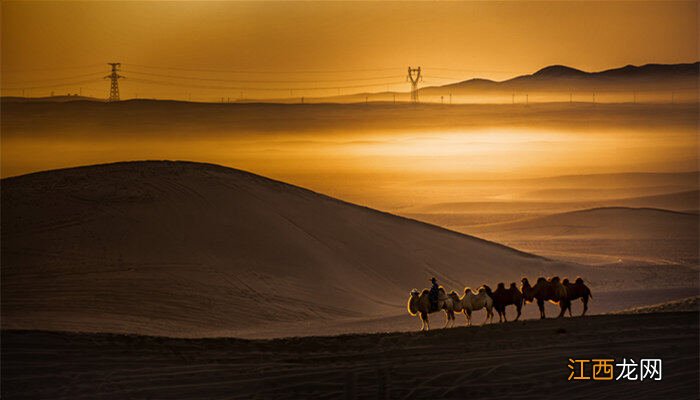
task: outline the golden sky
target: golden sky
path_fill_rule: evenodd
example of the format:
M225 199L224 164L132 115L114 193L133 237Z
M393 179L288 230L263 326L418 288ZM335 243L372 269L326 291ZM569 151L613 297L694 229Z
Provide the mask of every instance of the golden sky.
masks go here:
M199 100L227 97L266 97L345 94L360 91L409 90L404 77L407 65L422 65L427 86L476 77L501 79L532 72L550 64L563 64L586 70L598 70L630 64L694 62L698 59L698 3L673 1L651 2L622 1L618 2L429 2L154 2L2 2L2 83L4 95L17 95L23 87L30 96L47 95L50 91L76 93L79 87L88 95L105 97L108 82L100 78L107 73L106 61L121 61L127 80L121 82L122 97L163 97ZM241 93L236 87L274 88L279 90ZM311 88L339 87L343 89L313 90Z

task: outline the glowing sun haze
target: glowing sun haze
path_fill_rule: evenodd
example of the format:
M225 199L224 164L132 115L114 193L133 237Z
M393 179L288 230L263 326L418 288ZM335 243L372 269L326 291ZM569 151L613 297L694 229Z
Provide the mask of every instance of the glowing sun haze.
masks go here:
M349 79L367 79L352 86L380 82L380 87L355 87L342 93L366 90L408 90L404 77L407 65L421 65L425 68L426 84L441 84L477 76L499 80L534 71L550 64L563 64L590 71L631 64L695 62L698 58L697 24L698 2L665 1L661 2L467 2L461 3L347 2L2 2L2 49L3 87L94 72L107 72L106 61L123 62L126 76L131 65L178 68L253 71L257 73L232 75L210 71L175 72L171 74L257 81L256 86L295 86L290 81L313 81L302 86L348 84ZM226 96L219 91L204 87L190 90L181 86L166 87L125 81L122 87L123 98L140 93L153 97L181 95L183 91L193 91L198 96ZM64 69L76 66L94 66L83 71ZM92 85L91 89L102 90L106 83ZM167 70L152 69L154 73L167 74ZM298 71L316 71L307 76Z

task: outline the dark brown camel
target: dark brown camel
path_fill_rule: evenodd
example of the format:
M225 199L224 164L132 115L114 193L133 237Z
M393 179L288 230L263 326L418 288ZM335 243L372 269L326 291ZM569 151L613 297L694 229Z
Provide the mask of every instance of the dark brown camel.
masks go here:
M517 288L515 283L511 283L510 287L506 290L504 283L502 282L497 285L496 291L492 292L490 288L485 285L483 286L487 293L493 300L493 306L499 314L499 322L507 322L506 313L506 306L511 305L515 305L517 311L517 315L514 321L517 321L521 315L521 311L523 303L523 296L519 289Z
M540 314L541 319L545 318L544 302L547 301L560 306L560 313L558 318L563 317L566 310L570 305L567 288L560 282L559 277L554 276L548 280L543 277L538 278L537 283L531 287L527 278L522 278L522 291L525 302L531 302L536 298Z
M567 308L570 316L572 316L571 306L571 302L576 299L581 298L583 305L583 311L581 316L585 316L588 309L588 302L590 297L592 300L592 294L590 290L584 283L583 279L578 276L572 285L566 277L561 283L567 288L568 300L568 306Z

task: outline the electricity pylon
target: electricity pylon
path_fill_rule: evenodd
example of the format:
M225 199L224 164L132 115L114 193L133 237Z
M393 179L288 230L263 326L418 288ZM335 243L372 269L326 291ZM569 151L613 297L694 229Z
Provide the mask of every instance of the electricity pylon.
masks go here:
M409 65L408 70L407 81L410 81L412 86L411 93L411 101L414 103L418 103L418 91L417 93L418 82L422 80L421 73L421 67L415 68L411 68Z
M119 63L108 63L112 69L110 75L104 77L104 79L110 79L111 83L109 97L109 101L111 102L120 100L119 91L118 80L125 77L118 74L119 68L121 64Z

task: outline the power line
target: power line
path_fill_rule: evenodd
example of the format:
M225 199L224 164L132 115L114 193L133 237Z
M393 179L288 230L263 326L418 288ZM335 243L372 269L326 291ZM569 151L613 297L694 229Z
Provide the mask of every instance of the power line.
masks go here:
M317 79L311 80L307 79L297 80L249 80L235 79L237 80L214 78L206 78L189 76L185 76L162 74L144 72L140 72L132 70L123 70L123 72L127 72L131 74L142 75L166 78L186 80L193 80L219 82L244 83L295 83L311 83L320 82L325 83L334 82L338 83L342 82L365 81L392 79L399 79L403 77L399 75L375 77L339 79Z
M55 67L45 68L20 69L3 69L2 72L5 73L16 73L31 72L52 71L65 70L88 69L100 67L104 65L101 63L97 64L94 64L79 66Z
M85 80L65 83L61 83L49 85L31 86L7 87L2 87L2 90L12 90L33 89L57 88L64 87L69 87L79 85L85 83L93 83L97 81L96 79L88 79L90 80Z
M150 69L182 71L201 72L233 73L248 74L310 74L315 73L319 74L326 73L347 73L370 72L395 71L399 69L394 67L390 68L362 69L340 70L294 70L286 69L282 71L276 70L246 70L224 69L194 68L170 67L151 66L140 64L125 64L123 65Z
M326 86L304 87L263 87L241 86L217 86L188 84L186 85L173 82L160 81L156 80L137 78L130 78L131 82L138 82L164 86L171 86L189 88L196 88L220 90L240 90L263 91L287 91L291 90L300 91L335 90L340 89L350 89L374 87L403 84L405 82L388 82L372 84L347 85L343 86Z
M461 69L449 68L439 67L425 66L426 69L442 71L458 72L475 73L514 73L516 74L524 72L520 71L497 70L479 70Z
M14 82L10 82L11 85L29 85L37 83L56 81L84 78L84 77L101 76L104 72L96 72L94 73L86 74L70 76L70 77L51 78L35 80L28 81Z

